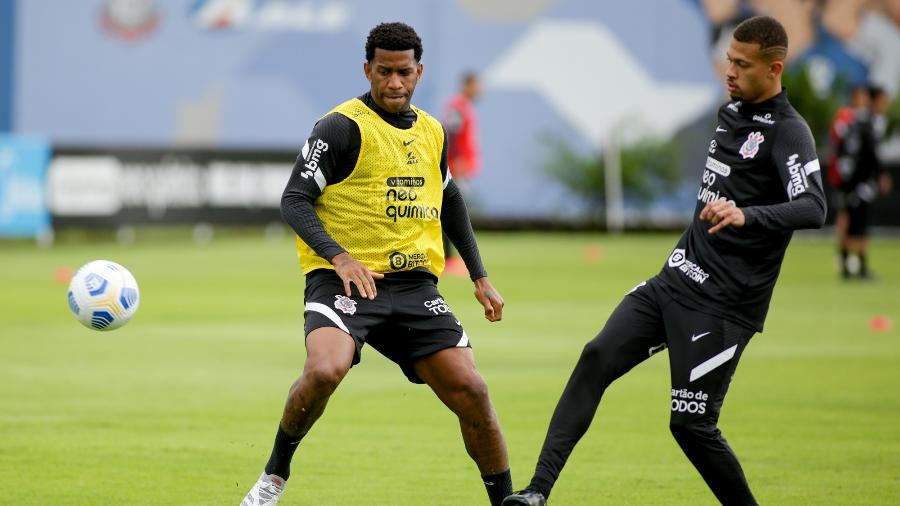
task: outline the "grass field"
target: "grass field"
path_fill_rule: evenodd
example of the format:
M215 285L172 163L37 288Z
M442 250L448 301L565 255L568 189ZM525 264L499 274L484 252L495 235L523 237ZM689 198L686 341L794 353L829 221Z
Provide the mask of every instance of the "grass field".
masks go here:
M18 242L0 245L0 505L236 505L265 464L288 386L303 365L302 282L291 239L264 239L260 233L221 237L202 247L180 237L143 238L140 231L135 245L67 240L45 251ZM872 263L883 279L877 284L841 284L834 273L831 241L823 237L799 237L789 250L764 333L755 337L742 358L719 424L740 458L759 501L768 505L900 505L900 240L875 240ZM552 410L584 342L594 335L625 292L660 269L676 237L537 234L480 234L480 243L491 277L508 302L502 323L486 323L466 280L447 278L439 286L472 340L509 443L515 487L522 487L530 476ZM456 420L425 387L410 385L392 363L367 348L296 456L284 505L482 505L487 503L479 476L463 450ZM667 356L661 352L609 388L591 429L576 449L553 492L553 505L712 505L714 498L668 434L669 397ZM141 309L131 324L110 334L81 328L67 309L64 284L54 279L57 267L75 267L95 258L109 258L130 267L142 287ZM878 313L893 319L893 330L870 331L869 319ZM595 262L585 261L584 248L596 245Z

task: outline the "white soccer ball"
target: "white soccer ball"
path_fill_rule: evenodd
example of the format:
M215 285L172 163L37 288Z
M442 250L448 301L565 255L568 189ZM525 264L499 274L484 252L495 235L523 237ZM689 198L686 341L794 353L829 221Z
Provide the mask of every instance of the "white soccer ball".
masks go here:
M68 291L68 303L72 312L83 325L91 329L106 331L121 327L133 317L138 308L140 299L138 285L132 274L120 264L106 260L96 260L86 264L77 271L71 280Z

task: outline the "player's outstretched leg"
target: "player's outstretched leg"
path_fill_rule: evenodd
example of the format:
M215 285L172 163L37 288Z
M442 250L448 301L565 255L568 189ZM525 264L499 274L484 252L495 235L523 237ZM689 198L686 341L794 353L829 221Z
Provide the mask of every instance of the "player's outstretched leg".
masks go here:
M330 397L350 369L355 351L355 343L349 335L336 328L323 327L310 332L306 339L307 357L302 374L290 389L271 455L263 473L240 505L273 506L278 503L290 473L290 463L301 440L324 411Z
M664 347L665 334L661 317L652 294L656 288L650 284L642 284L623 299L599 334L586 344L553 413L532 480L526 489L507 499L506 505L526 505L541 504L549 495L570 454L590 425L606 388L616 379Z
M672 381L670 429L678 444L720 502L729 506L757 505L738 459L718 429L717 424L724 399L741 355L753 333L750 329L698 312L689 313L681 310L681 318L671 320L669 351Z
M692 421L673 416L670 426L671 431L682 450L702 476L719 501L727 506L753 506L758 505L752 494L738 459L715 424L709 421Z
M475 368L474 357L471 348L447 348L417 361L414 366L416 374L429 385L443 403L455 413L458 417L465 446L468 453L478 466L492 506L499 506L501 502L512 490L506 444L495 412L489 397L486 383Z

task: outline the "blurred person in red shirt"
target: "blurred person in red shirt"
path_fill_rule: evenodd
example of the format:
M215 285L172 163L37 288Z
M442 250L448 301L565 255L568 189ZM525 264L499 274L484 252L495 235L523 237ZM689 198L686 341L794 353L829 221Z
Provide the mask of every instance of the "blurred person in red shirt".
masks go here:
M460 90L447 101L443 113L442 122L447 134L449 167L453 178L463 195L471 200L470 180L481 170L481 153L478 138L477 118L474 103L481 94L481 84L478 76L473 72L468 72L463 75ZM444 236L444 248L446 260L445 272L451 275L460 276L467 275L466 267L453 249L446 236Z

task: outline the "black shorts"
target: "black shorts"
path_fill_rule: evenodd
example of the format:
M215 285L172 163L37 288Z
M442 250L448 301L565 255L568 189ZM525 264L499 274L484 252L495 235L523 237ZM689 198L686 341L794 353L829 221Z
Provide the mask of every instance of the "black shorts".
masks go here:
M848 237L862 238L867 236L868 226L868 203L864 201L860 201L857 205L847 207L848 222L847 233Z
M360 363L363 345L367 343L389 359L398 364L409 380L414 383L424 383L412 367L416 361L443 349L454 347L471 347L466 333L439 292L434 277L424 273L413 273L376 280L377 295L374 301L361 297L355 285L351 284L351 297L346 297L342 281L331 269L318 269L307 274L305 293L305 333L307 337L313 330L323 327L339 328L351 336L355 342L356 348L352 364Z
M755 331L735 322L683 305L657 277L640 284L627 295L613 312L603 329L592 343L610 358L607 364L606 381L610 382L658 352L668 348L671 385L671 415L673 419L682 418L710 421L714 426L739 359Z
M860 197L860 191L846 192L839 191L834 194L832 199L835 209L846 212L848 220L847 225L847 234L849 237L862 238L867 237L869 217L869 201ZM874 192L874 190L869 190L866 194Z

